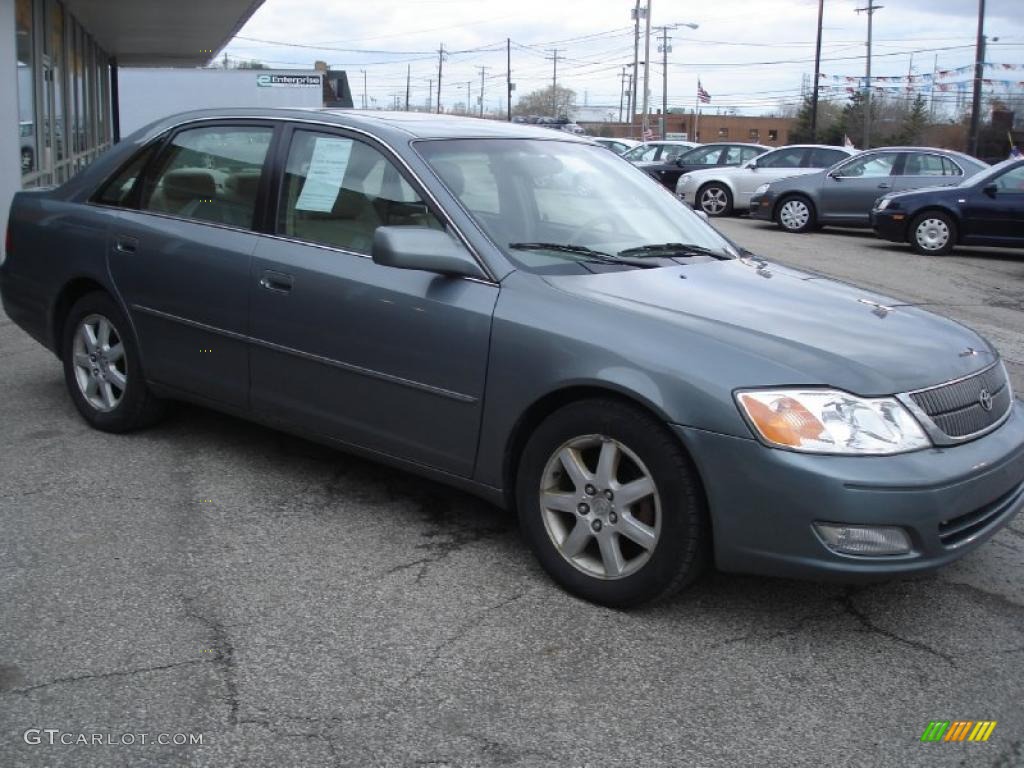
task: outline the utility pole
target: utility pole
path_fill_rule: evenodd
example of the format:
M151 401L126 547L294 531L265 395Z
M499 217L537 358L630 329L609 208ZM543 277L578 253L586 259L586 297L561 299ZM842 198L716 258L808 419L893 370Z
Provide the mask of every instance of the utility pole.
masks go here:
M433 80L432 78L428 80L429 85L428 98L426 106L428 113L431 108L433 103Z
M872 24L874 11L885 7L880 5L875 5L869 0L869 4L863 8L855 9L857 13L866 12L868 21L865 91L864 114L864 127L862 143L865 150L870 148L871 108L872 85L871 76L872 46Z
M470 113L471 91L472 81L467 81L466 84L467 93L465 113L468 116Z
M407 64L407 78L405 98L405 110L407 113L410 109L410 102L411 80L411 64Z
M620 95L619 118L619 123L623 123L623 114L624 104L627 94L625 87L626 82L630 76L627 73L627 67L623 65L620 77Z
M985 46L986 42L984 32L985 0L979 0L976 54L969 136L967 150L970 155L977 156L978 151L982 88L984 73Z
M482 119L484 115L484 105L485 83L485 74L488 68L489 67L479 65L481 86L479 100L479 115Z
M223 67L225 70L228 69L228 55L226 50L224 51L223 62Z
M367 95L367 70L360 70L363 76L363 84L362 105L362 109L366 111L368 102Z
M441 112L441 94L442 76L443 64L445 52L443 43L441 43L439 50L438 79L437 82L437 106L436 110L439 115Z
M651 11L653 0L647 0L645 23L645 46L644 69L643 94L642 125L642 137L645 141L649 123L648 113L649 107L649 83L650 61L650 41L651 19Z
M511 79L511 51L510 38L507 38L507 121L511 122L512 118L512 97L513 85Z
M668 64L667 57L672 48L669 43L671 39L667 33L671 26L663 26L659 28L662 30L660 41L659 50L663 55L663 92L662 107L660 123L660 137L664 140L666 135L667 125L667 108Z
M937 89L937 82L936 84L938 68L937 66L938 58L938 54L935 54L931 84L929 111L929 122L933 122L934 118L935 96L935 92Z
M558 118L557 76L557 64L559 52L557 48L552 50L553 55L545 58L549 60L553 61L553 74L552 97L552 117Z
M810 127L812 144L817 142L817 127L820 69L823 22L823 10L824 0L818 0L818 7L816 47L815 57L814 78L812 85L812 93L811 122Z
M639 27L641 16L641 11L640 0L636 0L636 4L632 14L634 21L634 51L632 75L630 93L628 120L630 124L630 134L632 135L633 122L635 117L637 104L636 97L636 84L638 81L638 62L639 40Z

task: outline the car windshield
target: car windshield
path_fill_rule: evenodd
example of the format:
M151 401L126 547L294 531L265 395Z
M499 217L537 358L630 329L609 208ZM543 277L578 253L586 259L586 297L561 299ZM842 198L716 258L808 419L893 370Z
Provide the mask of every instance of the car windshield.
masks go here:
M663 255L677 249L685 256L693 255L682 246L692 246L727 258L737 254L732 245L686 206L646 174L597 146L571 142L530 139L472 139L417 142L416 147L431 167L491 239L512 262L529 271L579 273L583 262L620 258L625 266L636 261L635 254L645 246L671 244L677 248L660 248L657 253ZM632 259L623 254L631 251Z

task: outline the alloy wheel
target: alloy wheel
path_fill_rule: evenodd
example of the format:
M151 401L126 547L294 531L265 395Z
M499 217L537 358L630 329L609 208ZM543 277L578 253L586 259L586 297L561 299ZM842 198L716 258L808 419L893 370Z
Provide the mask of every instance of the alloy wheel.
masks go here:
M82 396L91 407L102 412L109 412L115 409L123 399L127 386L127 370L125 353L121 335L108 318L98 314L91 314L82 318L76 327L73 339L73 356L74 376Z
M728 204L727 193L722 187L712 186L705 189L701 194L700 203L703 210L709 215L719 215L727 208Z
M559 554L574 567L590 576L606 579L619 579L633 574L646 564L658 544L662 521L660 497L652 475L642 461L623 443L603 435L593 434L573 438L557 449L548 460L541 477L540 506L546 531Z

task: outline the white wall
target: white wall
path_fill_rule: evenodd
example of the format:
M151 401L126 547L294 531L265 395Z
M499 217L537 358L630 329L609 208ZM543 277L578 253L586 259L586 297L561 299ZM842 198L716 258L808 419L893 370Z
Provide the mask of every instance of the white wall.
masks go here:
M299 75L320 75L314 70L252 70L181 68L120 68L119 73L120 113L121 136L126 136L154 120L185 111L210 108L253 107L283 107L318 108L323 106L322 85L314 87L304 86L263 87L256 85L259 75L276 74Z
M3 85L0 89L0 255L3 251L8 214L13 193L21 188L21 177L18 104L15 13L13 0L0 0L0 81Z

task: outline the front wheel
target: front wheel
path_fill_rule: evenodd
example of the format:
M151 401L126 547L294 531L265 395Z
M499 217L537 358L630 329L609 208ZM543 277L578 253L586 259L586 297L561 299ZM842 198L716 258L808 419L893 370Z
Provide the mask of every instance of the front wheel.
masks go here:
M145 383L139 361L138 350L127 319L110 296L100 291L82 296L71 308L64 328L62 352L66 385L74 403L85 420L93 427L107 432L124 432L147 426L163 414L164 403L152 395Z
M816 218L813 205L805 198L797 196L785 198L780 202L777 210L776 219L779 226L787 231L795 233L804 233L816 227Z
M709 217L729 216L733 209L733 203L732 196L728 188L720 184L713 183L706 185L699 190L697 200L700 207Z
M586 400L564 407L545 420L530 438L522 455L516 485L520 525L539 561L552 578L569 591L595 603L624 608L667 596L696 579L705 566L710 535L703 494L693 466L673 435L659 421L645 411L614 400Z
M910 227L910 237L911 243L917 253L925 255L947 255L952 251L956 241L956 226L950 215L937 211L928 211L915 218Z

